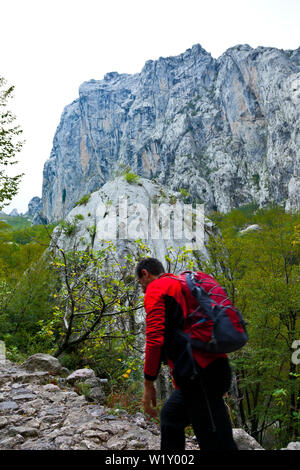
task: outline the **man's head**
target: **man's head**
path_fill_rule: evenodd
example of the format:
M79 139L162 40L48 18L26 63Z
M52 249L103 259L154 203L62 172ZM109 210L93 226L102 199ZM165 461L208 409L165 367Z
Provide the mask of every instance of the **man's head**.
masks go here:
M137 264L136 269L136 276L138 281L142 288L143 292L145 292L147 287L149 283L158 278L161 274L165 273L164 267L160 261L154 258L144 258Z

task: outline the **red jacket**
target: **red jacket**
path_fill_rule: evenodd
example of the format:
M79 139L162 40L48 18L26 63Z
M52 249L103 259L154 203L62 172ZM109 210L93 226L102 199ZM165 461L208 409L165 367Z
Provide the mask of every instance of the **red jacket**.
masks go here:
M181 287L181 283L173 278L178 276L169 273L165 273L147 285L144 301L144 305L146 312L146 343L144 373L146 379L151 380L156 380L162 359L166 359L172 371L174 365L172 358L173 353L171 349L172 334L176 328L187 330L188 326L186 319L188 314L196 308L198 304L192 296L185 297ZM193 355L197 363L204 368L214 360L220 357L227 357L226 354L216 354L193 350Z

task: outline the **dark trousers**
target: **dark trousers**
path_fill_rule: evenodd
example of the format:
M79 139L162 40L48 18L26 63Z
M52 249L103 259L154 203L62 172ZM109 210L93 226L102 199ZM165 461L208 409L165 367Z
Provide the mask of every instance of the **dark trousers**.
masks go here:
M191 424L201 450L238 450L233 438L231 424L226 407L222 396L229 390L231 379L231 370L227 359L221 358L216 360L204 369L200 369L200 378L192 385L188 385L180 389L174 391L164 405L161 411L161 450L165 452L185 451L185 427Z

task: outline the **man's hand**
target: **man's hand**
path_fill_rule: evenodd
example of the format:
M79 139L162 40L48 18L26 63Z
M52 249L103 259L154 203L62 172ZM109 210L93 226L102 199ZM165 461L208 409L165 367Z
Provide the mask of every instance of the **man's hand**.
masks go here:
M156 407L156 390L154 385L152 381L145 379L144 382L144 391L142 401L144 408L145 413L149 414L152 417L157 417L158 413L157 414L157 410L153 409ZM153 407L151 405L152 403Z

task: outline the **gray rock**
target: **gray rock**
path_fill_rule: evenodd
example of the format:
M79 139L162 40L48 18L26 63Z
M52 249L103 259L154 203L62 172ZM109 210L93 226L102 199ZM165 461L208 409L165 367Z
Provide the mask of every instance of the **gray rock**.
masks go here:
M240 230L240 233L243 234L251 232L260 230L262 228L258 225L256 224L252 224L254 225L251 225L242 230Z
M92 441L85 439L78 444L78 445L74 447L71 448L74 450L101 450L106 448L104 447L102 447Z
M50 392L59 392L60 390L60 389L57 385L53 384L47 384L43 386L43 390Z
M145 415L144 415L141 413L136 413L135 418L134 416L135 423L139 426L143 428L146 427Z
M31 388L28 387L24 388L25 387L21 384L13 384L12 387L12 391L14 395L20 395L28 393L34 393Z
M11 435L18 435L18 434L24 437L37 437L39 434L38 430L34 427L24 426L18 426L16 427L12 427L8 430L8 434Z
M95 417L99 417L99 418L105 415L105 410L103 406L92 406L88 407L87 405L86 410L86 412L90 414L90 415Z
M16 436L5 439L0 441L0 449L6 450L13 449L17 446L23 443L24 443L24 437L20 435L16 435Z
M126 445L126 440L119 437L116 437L114 436L107 441L106 445L107 449L112 450L121 450L125 449Z
M89 392L89 398L101 404L105 404L105 394L101 388L99 387L93 387Z
M70 384L74 384L77 382L82 382L86 380L87 379L94 378L95 376L95 372L91 369L85 368L83 369L79 369L70 374L67 378L67 382Z
M36 395L31 393L27 393L25 394L19 394L13 397L14 400L16 401L31 400L36 398Z
M238 428L239 429L233 429L233 437L236 443L239 450L264 450L261 446L253 437L248 434L242 429Z
M18 447L22 450L55 450L56 448L54 444L55 443L53 443L47 439L42 439L34 440L28 439L22 444Z
M61 449L61 446L67 446L67 448L71 448L70 447L74 442L74 438L69 436L62 435L55 438L55 445L60 447Z
M100 387L101 387L101 379L95 376L93 376L93 377L85 379L84 382L85 384L90 386L91 388Z
M15 410L19 408L19 406L16 402L12 401L5 401L0 403L0 412L12 410Z
M145 442L142 442L138 440L134 439L135 440L131 440L127 446L127 448L128 450L133 449L144 449L148 447L146 445L145 447Z
M28 204L28 211L23 215L33 217L37 214L42 211L42 200L41 198L36 196L31 199Z
M280 449L281 450L300 450L300 442L291 442L286 446L288 447Z
M85 437L90 438L94 440L100 441L104 441L104 442L108 441L109 437L109 434L110 433L97 430L87 430L82 433L82 435Z
M62 366L58 360L58 359L48 354L43 354L39 353L31 356L22 364L23 368L28 371L45 371L53 373L58 375L67 371Z
M22 412L27 416L33 416L39 411L34 408L30 406L26 406L28 405L26 404L22 406Z
M90 387L90 388L88 392L88 398L92 400L96 401L101 404L105 404L105 394L101 386L102 383L100 379L96 377L92 377L85 380L84 379L84 384Z
M3 417L0 416L0 429L4 428L8 423L8 422L7 418Z

